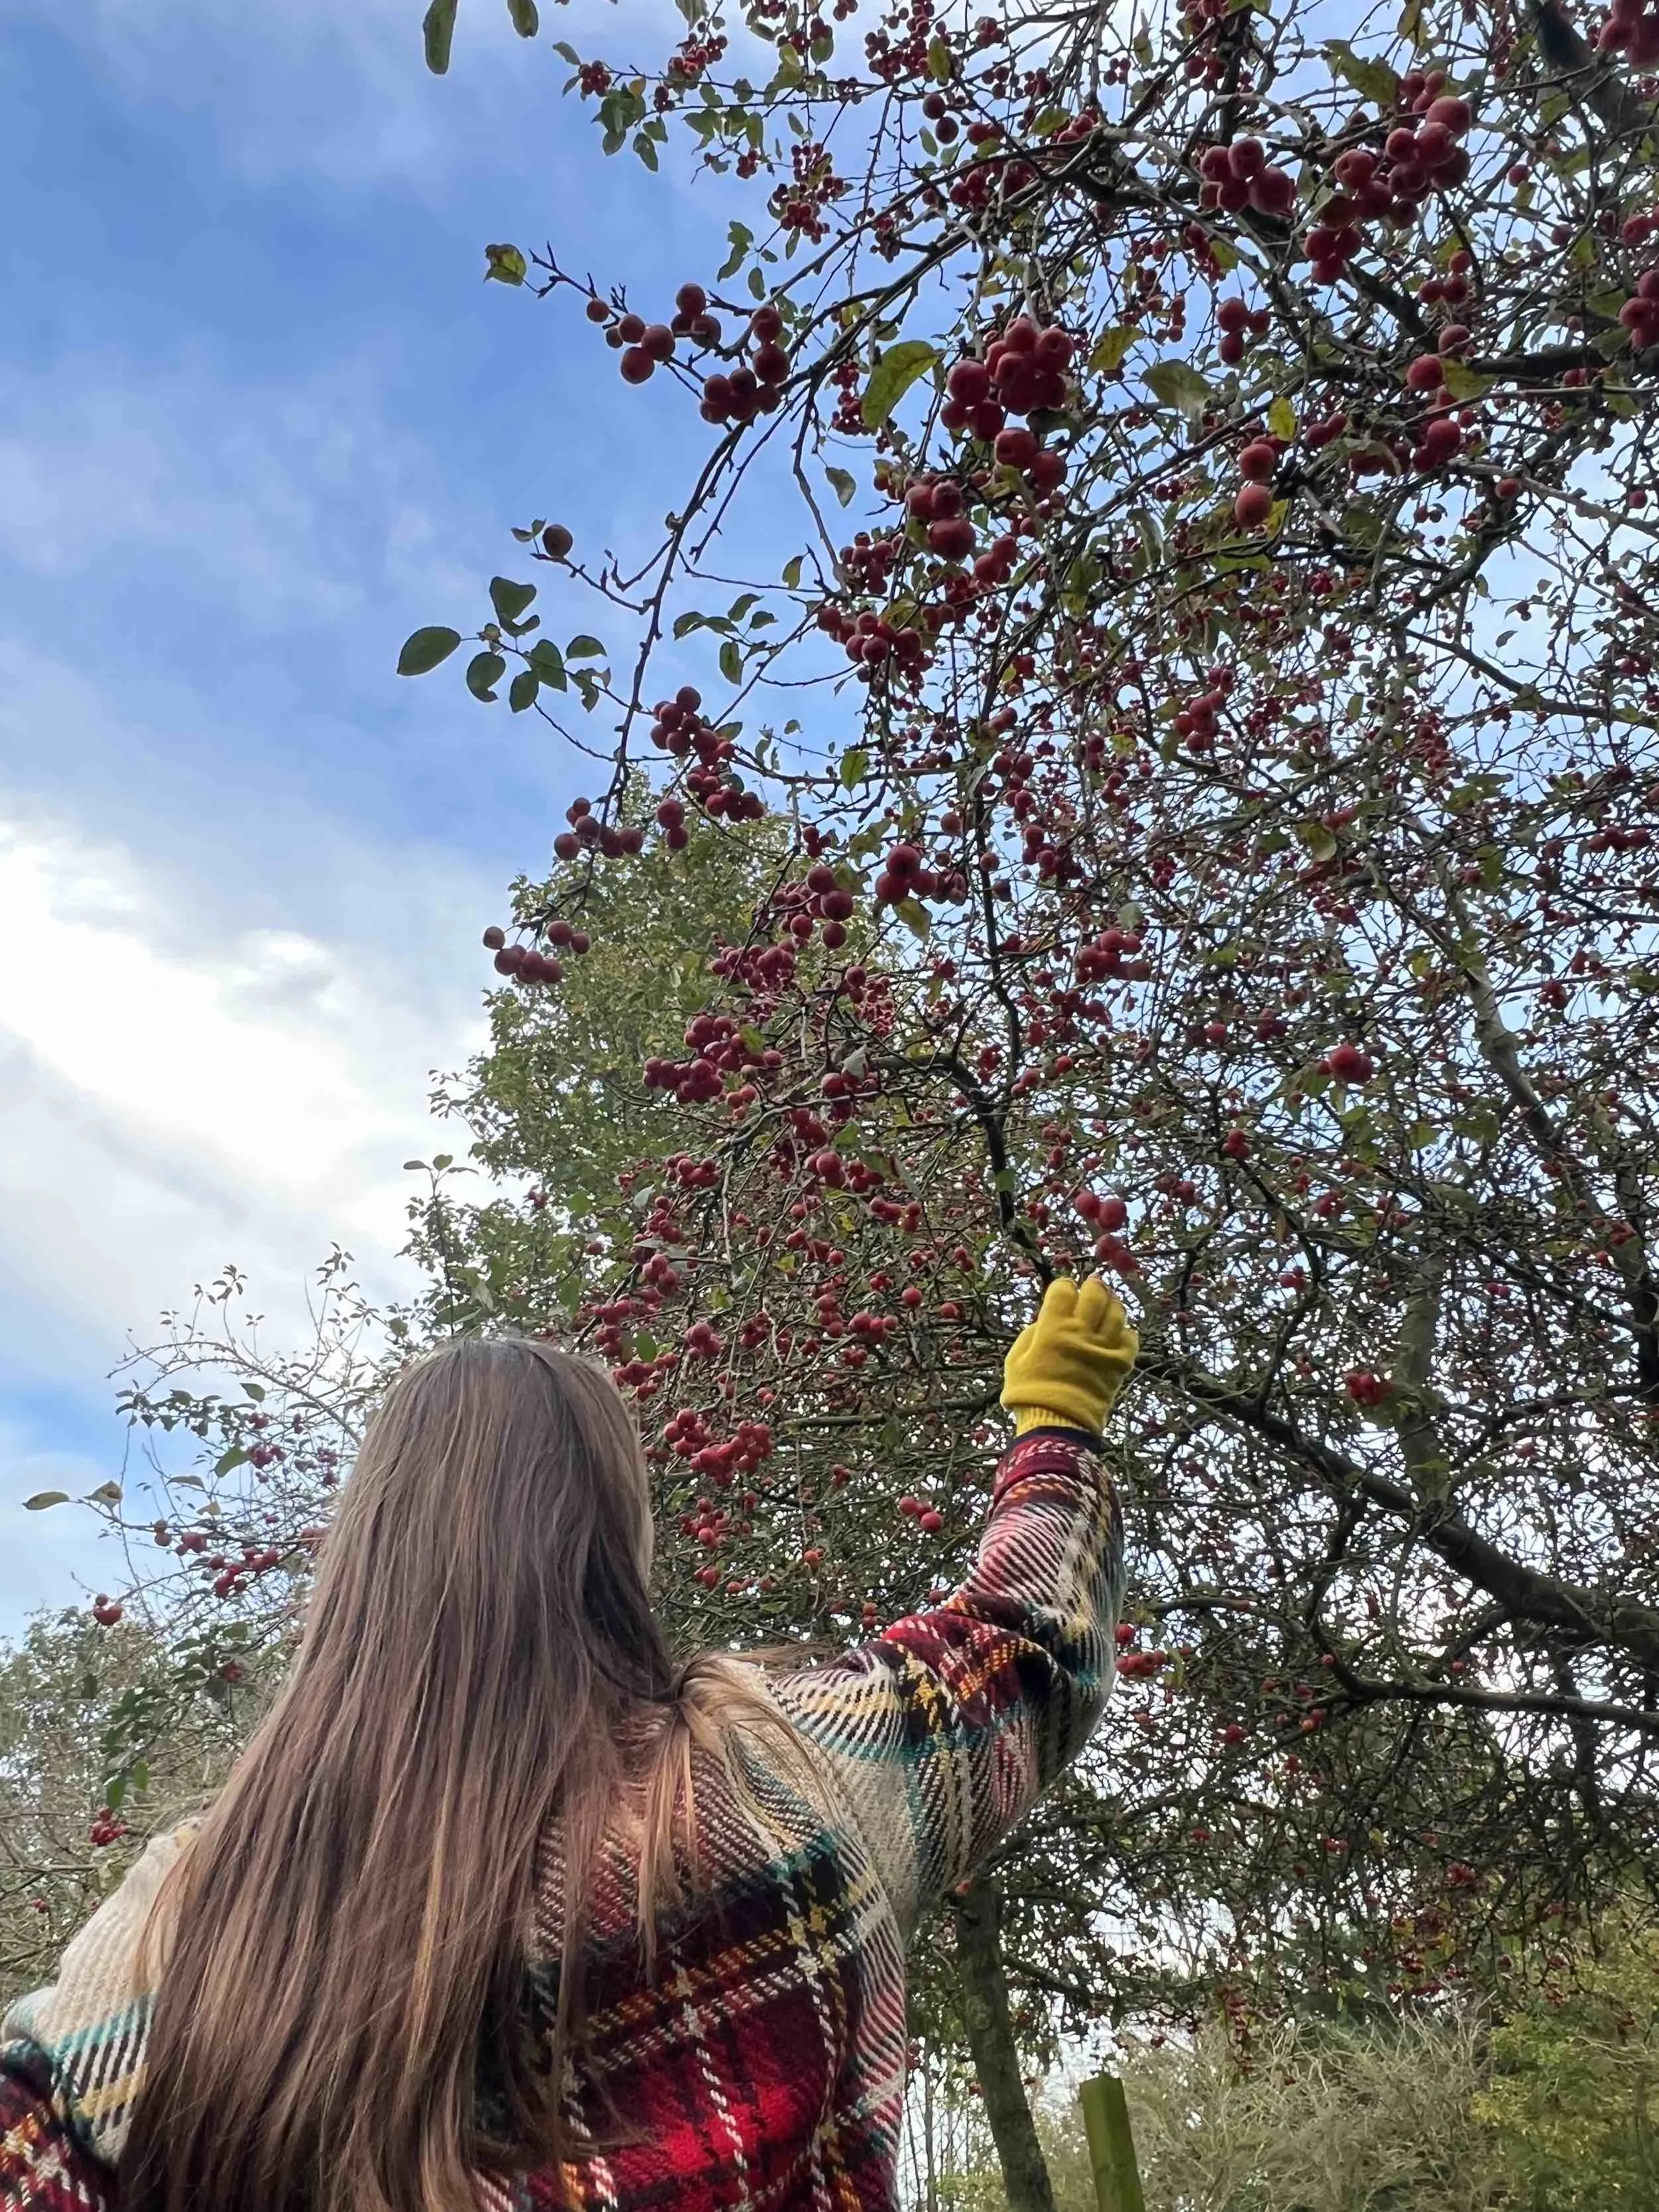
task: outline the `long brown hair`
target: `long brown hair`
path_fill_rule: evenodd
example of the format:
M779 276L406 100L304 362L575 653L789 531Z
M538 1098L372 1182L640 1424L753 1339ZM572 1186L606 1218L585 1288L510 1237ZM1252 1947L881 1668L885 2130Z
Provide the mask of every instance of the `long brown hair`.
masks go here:
M165 1887L148 1940L160 1989L120 2172L125 2212L475 2212L478 2172L556 2167L575 2152L560 2099L581 2008L576 1964L587 1886L607 1824L632 1807L641 1935L648 1958L658 1920L697 1879L692 1778L698 1754L715 1752L732 1773L734 1729L787 1730L745 1670L712 1655L676 1671L649 1601L652 1519L647 1469L631 1418L607 1373L537 1340L459 1338L397 1376L369 1426L324 1547L296 1659L281 1692ZM526 1972L541 1846L556 1820L566 1916L556 2017L526 2028ZM483 2060L502 2124L486 2134L476 2094Z

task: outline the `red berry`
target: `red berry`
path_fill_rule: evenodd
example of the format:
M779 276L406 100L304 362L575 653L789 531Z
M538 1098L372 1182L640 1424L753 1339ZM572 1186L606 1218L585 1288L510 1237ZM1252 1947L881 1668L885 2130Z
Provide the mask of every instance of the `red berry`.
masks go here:
M1279 456L1273 445L1267 440L1256 440L1245 446L1238 457L1239 472L1248 480L1262 484L1270 481L1277 468Z
M1235 521L1241 529L1252 530L1259 528L1266 522L1274 503L1269 486L1258 483L1249 483L1241 488L1235 499L1233 509Z
M627 348L621 356L620 368L624 380L637 385L647 380L654 372L656 361L641 344Z

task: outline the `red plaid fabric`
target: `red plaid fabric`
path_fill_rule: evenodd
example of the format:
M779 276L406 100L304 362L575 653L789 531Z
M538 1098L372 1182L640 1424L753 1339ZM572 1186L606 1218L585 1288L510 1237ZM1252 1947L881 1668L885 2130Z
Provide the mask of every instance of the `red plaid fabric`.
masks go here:
M975 1566L953 1596L829 1664L775 1680L770 1690L811 1754L788 1778L748 1749L744 1771L769 1841L728 1790L700 1790L698 1815L706 1876L702 1901L662 1930L655 1975L643 1976L627 1863L614 1854L597 1886L586 1960L587 2015L573 2114L601 2148L574 2167L479 2191L490 2212L551 2212L568 2204L635 2212L887 2212L894 2206L906 2065L904 1948L927 1911L972 1872L1088 1739L1109 1686L1123 1550L1116 1500L1097 1454L1079 1434L1039 1431L1019 1439L1000 1464ZM141 2069L145 2003L120 2002L110 1965L131 1948L119 1931L118 1891L94 1986L75 1990L71 1975L12 2008L0 2052L0 2212L115 2212L112 2178ZM549 1856L538 1953L556 1961L557 1848ZM532 2009L551 2009L557 1965L541 1963L531 1973Z

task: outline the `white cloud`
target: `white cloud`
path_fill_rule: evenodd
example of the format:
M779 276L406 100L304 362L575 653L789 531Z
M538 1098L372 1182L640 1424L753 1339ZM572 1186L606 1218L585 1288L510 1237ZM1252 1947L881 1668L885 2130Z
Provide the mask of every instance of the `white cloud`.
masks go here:
M158 887L135 854L37 819L0 819L0 1080L9 1138L0 1164L0 1274L14 1364L83 1378L111 1364L125 1336L233 1259L249 1269L275 1328L299 1312L305 1276L337 1238L356 1252L366 1279L384 1287L393 1280L408 1184L399 1164L432 1146L424 1103L430 1070L459 1062L481 1038L476 998L457 970L445 1020L398 990L398 965L295 929L236 930L204 890L191 933L180 932L177 884Z

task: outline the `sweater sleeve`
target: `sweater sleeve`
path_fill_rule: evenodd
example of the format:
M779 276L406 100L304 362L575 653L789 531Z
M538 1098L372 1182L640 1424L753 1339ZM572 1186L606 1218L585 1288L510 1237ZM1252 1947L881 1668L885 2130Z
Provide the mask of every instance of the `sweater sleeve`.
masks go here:
M65 2119L59 2115L46 2079L9 2056L0 2065L0 2212L113 2212L118 2197L113 2173L83 2147Z
M1124 1571L1121 1507L1093 1437L1056 1428L1020 1436L1000 1464L975 1565L960 1587L938 1607L902 1620L837 1661L780 1677L773 1694L835 1783L872 1856L907 1938L926 1911L968 1877L1088 1741L1109 1690Z

